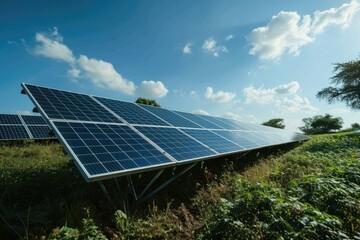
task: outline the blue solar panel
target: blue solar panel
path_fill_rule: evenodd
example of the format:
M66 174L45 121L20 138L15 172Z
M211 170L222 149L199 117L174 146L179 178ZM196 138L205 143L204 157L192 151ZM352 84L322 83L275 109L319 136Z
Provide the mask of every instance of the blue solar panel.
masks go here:
M242 147L229 141L222 137L208 130L199 130L187 129L183 129L181 130L188 134L192 137L203 143L213 149L219 153L227 153L239 151L246 149Z
M202 128L202 127L188 120L187 119L168 110L156 107L149 106L143 105L139 105L143 108L151 112L160 118L173 126L178 127L198 128Z
M50 130L48 126L46 125L43 126L39 125L29 125L27 126L31 134L34 139L50 139L55 138L54 136L50 136Z
M46 121L40 116L26 115L21 115L21 118L24 120L25 124L30 125L47 125Z
M22 123L18 115L10 114L0 114L0 124L13 124L11 125L18 124L22 124Z
M200 117L221 127L224 129L233 130L238 130L238 127L234 126L234 125L223 121L221 118L217 117L210 116L204 115L197 115Z
M74 156L85 169L89 179L94 178L98 175L121 175L121 173L141 168L154 167L160 165L172 163L172 161L146 141L129 127L125 125L95 124L90 123L58 122L53 122L66 143L74 154Z
M95 97L98 101L105 105L108 108L130 124L137 124L154 125L169 126L169 124L163 121L159 118L147 111L138 106L137 104L126 102L103 98L97 97Z
M200 115L193 114L189 113L176 111L171 111L173 112L185 118L186 118L204 128L209 129L223 129L223 128L211 122L207 121L207 120L200 117Z
M152 141L154 142L174 158L179 161L183 161L207 157L216 155L216 153L198 142L189 137L180 131L174 128L152 127L136 127L137 129Z
M214 130L215 133L243 147L246 149L250 149L259 147L261 145L256 143L256 139L253 138L249 139L246 138L242 136L243 132L235 131L228 131Z
M15 140L30 139L30 137L25 128L23 125L0 125L0 140Z
M101 106L93 100L90 96L52 89L25 84L26 87L31 94L34 99L41 107L49 118L58 119L79 120L83 121L104 122L122 122L107 111Z

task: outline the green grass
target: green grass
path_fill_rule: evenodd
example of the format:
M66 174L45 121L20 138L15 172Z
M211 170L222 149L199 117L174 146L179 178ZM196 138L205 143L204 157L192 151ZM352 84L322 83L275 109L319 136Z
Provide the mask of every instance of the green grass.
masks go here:
M320 239L326 236L329 239L360 238L360 136L348 134L316 135L309 141L297 147L274 148L252 153L241 159L234 158L210 160L198 165L155 196L152 200L139 206L134 206L131 200L131 192L127 185L125 178L119 179L119 186L112 180L104 181L116 205L115 210L108 202L96 183L86 183L59 143L53 142L40 142L28 141L0 145L0 235L4 239L18 238L33 239L220 239L236 239L239 235L244 239L275 239L279 237L301 239ZM147 182L153 173L146 173L133 178L139 188ZM172 170L168 168L159 182L172 175Z

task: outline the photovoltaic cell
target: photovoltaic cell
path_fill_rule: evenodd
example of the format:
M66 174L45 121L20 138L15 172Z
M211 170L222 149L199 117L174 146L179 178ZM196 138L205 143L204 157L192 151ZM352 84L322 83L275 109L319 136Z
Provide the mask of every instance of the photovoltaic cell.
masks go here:
M173 126L178 127L198 128L202 128L202 127L188 120L187 119L168 110L156 107L149 106L143 105L138 105L140 106L151 112L162 119L169 123Z
M203 143L216 151L220 153L228 153L242 150L246 148L244 148L227 140L224 138L208 130L199 130L187 129L183 129L181 130L188 134L192 137Z
M125 102L109 99L97 97L95 97L96 99L127 122L131 124L141 124L152 125L169 126L169 124L168 124L152 114L138 106L138 105L133 103Z
M152 141L154 142L174 158L179 161L201 158L209 156L216 155L216 153L186 135L178 130L174 128L150 127L135 127L137 129Z
M0 124L9 124L13 125L15 124L19 124L21 125L22 123L18 115L12 114L0 114Z
M15 140L30 139L30 137L25 128L23 125L0 125L0 139L3 140Z
M30 130L31 134L32 135L34 139L48 139L55 138L54 136L50 136L50 130L48 126L46 125L43 126L39 125L28 125L28 129Z
M119 174L131 170L164 164L171 163L171 160L146 141L129 127L125 125L96 124L88 123L60 122L53 122L58 130L77 158L84 167L87 172L89 177L94 177L100 174Z
M208 129L223 129L225 128L221 127L220 126L208 121L207 120L200 117L200 115L193 114L189 113L176 111L171 111L183 117L188 119L202 127Z
M44 111L49 118L57 119L78 120L84 121L103 122L122 122L112 115L101 106L93 100L90 96L82 94L78 94L69 92L52 89L26 84L26 88L30 91L32 95Z
M197 115L200 117L221 127L224 129L233 130L237 130L239 129L235 126L231 124L225 122L220 119L221 118L211 116L201 115Z
M30 125L47 125L46 121L40 116L26 115L21 115L22 119L24 120L25 124Z
M251 138L253 139L250 140L242 136L243 134L243 132L233 131L228 131L214 130L213 132L239 145L246 149L250 149L259 147L260 145L261 144L257 144L255 139Z

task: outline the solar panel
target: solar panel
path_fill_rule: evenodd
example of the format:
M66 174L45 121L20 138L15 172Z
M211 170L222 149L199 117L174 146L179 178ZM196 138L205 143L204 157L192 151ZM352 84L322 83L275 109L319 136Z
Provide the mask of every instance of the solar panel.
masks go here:
M143 169L150 166L153 167L173 162L129 127L125 125L95 124L89 123L59 122L53 121L65 143L71 148L72 154L82 167L83 165L87 178L95 178L105 174L109 176L114 175L118 175L129 170L139 169Z
M18 115L10 114L0 114L0 124L10 124L12 125L19 124L21 125L22 123Z
M80 171L87 181L93 181L120 176L192 162L245 151L253 149L307 139L302 135L298 135L281 130L274 130L267 127L247 124L223 118L186 113L99 97L40 87L26 84L22 84L25 91L54 131L65 148L75 161ZM41 132L41 128L29 128L29 132L34 135Z
M179 161L190 160L202 158L212 156L217 154L207 147L191 138L183 133L179 130L174 128L152 127L136 127L139 131L162 148L174 158Z
M94 98L96 99L116 114L126 121L131 124L137 124L154 125L169 126L169 124L163 121L159 118L135 104L133 103L125 102L109 99L97 97Z
M148 106L144 105L139 105L143 108L151 112L153 112L152 113L173 126L178 127L198 128L202 128L202 127L193 122L192 122L189 120L168 110L157 107Z
M13 140L30 139L30 137L28 133L23 125L0 125L0 139L3 140Z
M41 116L26 115L8 114L0 114L0 118L1 120L0 124L1 128L0 135L0 140L4 141L13 140L38 139L54 139L55 137L49 135L50 129L47 124Z
M199 141L205 144L213 149L219 153L226 153L235 152L245 148L234 143L212 132L208 130L202 130L186 129L181 130L183 131Z

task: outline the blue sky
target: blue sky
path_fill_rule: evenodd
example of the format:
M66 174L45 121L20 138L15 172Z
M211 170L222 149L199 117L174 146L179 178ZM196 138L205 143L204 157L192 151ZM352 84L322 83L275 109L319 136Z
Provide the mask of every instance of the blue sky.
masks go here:
M33 107L29 99L20 93L20 83L24 82L61 89L130 101L134 101L138 97L155 98L164 108L222 116L240 120L260 123L275 117L284 118L288 130L295 130L302 125L302 118L328 113L344 118L346 128L352 123L360 121L360 113L349 110L343 103L329 104L314 97L319 90L329 85L329 79L333 73L333 63L357 59L360 52L360 3L356 1L319 0L315 1L256 1L79 1L9 1L0 4L0 98L0 113L22 113L30 111Z

